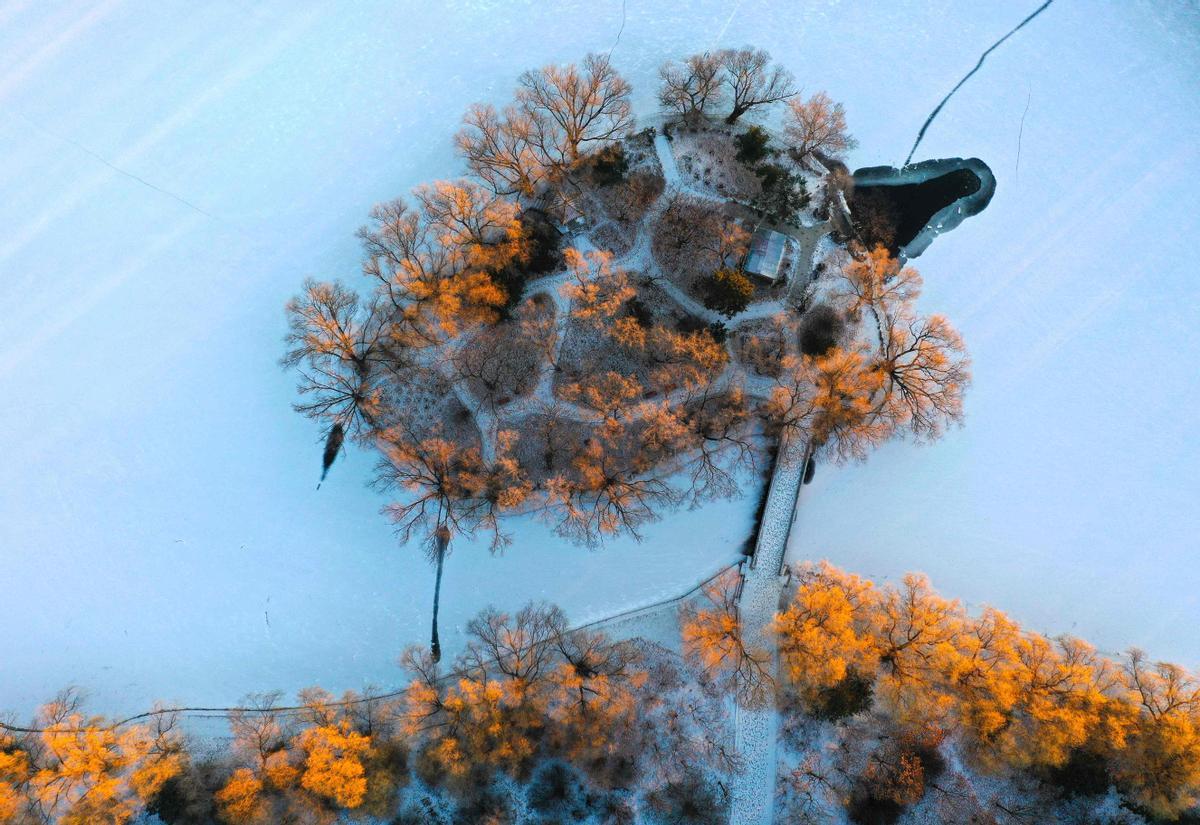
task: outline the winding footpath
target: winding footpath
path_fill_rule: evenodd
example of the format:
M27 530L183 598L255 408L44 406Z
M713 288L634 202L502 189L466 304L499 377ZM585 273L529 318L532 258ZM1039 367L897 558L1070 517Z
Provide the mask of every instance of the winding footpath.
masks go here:
M807 448L799 439L784 438L772 477L754 555L745 573L739 604L739 617L744 641L747 647L769 651L774 673L778 672L777 647L772 625L783 590L782 567L801 489ZM735 713L735 745L745 764L744 770L733 778L730 825L768 825L773 822L777 765L776 750L778 719L773 685L762 708L753 709L737 707Z
M594 410L557 398L554 392L556 364L567 333L572 302L562 294L562 287L574 280L574 274L564 271L530 281L526 286L527 295L543 294L553 303L555 338L552 355L543 361L537 383L531 393L494 407L477 399L462 385L454 371L454 353L472 342L466 334L448 342L451 357L432 360L429 365L441 374L465 408L472 410L480 435L481 456L489 463L495 459L498 432L552 406L561 416L578 421L597 421L600 415ZM636 237L629 250L611 261L615 267L643 273L653 278L661 290L683 310L710 323L728 321L723 316L707 308L667 278L662 276L652 252L651 228L668 207L673 196L680 193L726 205L731 201L690 185L680 173L669 141L660 133L654 138L654 147L664 178L664 190L642 218ZM769 396L773 382L767 377L750 374L738 366L730 344L726 343L731 358L723 372L713 380L712 390L723 391L736 381L750 397L762 401ZM767 318L786 309L808 282L808 278L792 277L785 296L757 302L740 313L734 326ZM797 243L797 265L810 258L819 238L829 230L826 223L804 228L782 228ZM577 233L571 239L571 245L584 255L598 250L587 233ZM672 401L684 398L689 390L682 388L665 396L663 400ZM802 259L800 254L806 250L809 255Z

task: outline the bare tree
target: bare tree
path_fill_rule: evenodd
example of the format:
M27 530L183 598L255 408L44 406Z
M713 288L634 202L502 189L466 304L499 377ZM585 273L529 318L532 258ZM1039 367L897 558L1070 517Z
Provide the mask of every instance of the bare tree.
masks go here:
M745 769L745 760L732 744L730 719L725 705L697 692L677 693L684 677L673 660L656 656L647 661L648 680L641 691L641 738L637 752L647 773L660 781L674 781L699 765L705 765L720 773L731 775Z
M497 456L492 465L484 462L477 447L461 445L441 437L438 431L426 437L416 431L411 421L401 415L399 422L381 432L378 439L383 458L379 464L376 485L384 489L401 489L410 495L405 500L388 505L383 510L393 522L402 543L406 543L418 532L425 532L427 555L436 568L431 645L431 654L436 662L440 658L437 619L443 565L453 537L457 535L471 536L481 527L491 531L493 553L510 541L498 528L501 512L521 506L532 490L519 465L507 452L512 440L510 433L501 433L498 439Z
M664 478L653 474L638 474L633 470L618 438L607 438L600 432L587 441L573 460L573 473L559 475L547 480L547 491L551 503L557 506L546 514L559 534L588 545L595 545L604 538L624 532L640 541L643 526L658 519L662 510L678 504L679 495Z
M963 418L963 392L970 382L970 363L962 338L943 316L935 315L927 318L901 319L888 327L885 346L879 355L877 367L886 377L878 409L898 427L909 431L918 441L930 441L940 437L948 424L960 424Z
M658 70L662 83L658 96L661 105L687 118L701 117L709 108L720 104L723 93L721 72L723 63L719 55L705 52L687 57L682 63L667 62Z
M732 387L719 395L706 388L686 404L688 425L694 436L695 457L691 461L689 473L690 488L689 494L693 503L715 498L731 498L741 491L736 476L737 469L756 467L755 447L746 427L749 416L749 409L744 391L739 387Z
M486 608L468 622L466 631L473 637L459 661L459 668L464 668L480 683L502 676L526 692L538 690L548 677L550 669L554 666L558 639L566 627L566 618L557 606L530 603L519 610L515 616L500 612L493 607Z
M574 674L581 678L579 704L586 704L588 694L593 692L587 682L601 676L611 678L627 678L643 657L630 642L620 641L615 642L602 632L583 630L568 630L564 619L558 629L555 644L559 654Z
M232 711L229 716L229 720L234 739L234 748L240 759L253 766L255 770L263 770L271 755L285 748L287 741L293 732L285 723L284 717L275 710L283 696L279 691L251 694L241 700L242 708Z
M463 119L463 127L455 136L456 146L472 172L487 184L496 194L530 196L535 194L550 170L545 158L535 145L533 139L535 132L531 115L527 112L512 106L505 108L502 117L492 105L472 104Z
M631 85L612 67L607 56L590 54L585 57L581 68L573 64L562 66L551 65L522 73L517 92L518 103L530 116L532 129L531 142L549 162L561 167L570 166L578 159L585 144L603 144L620 136L631 128L633 121L630 99Z
M797 159L802 159L817 151L833 157L840 157L858 144L847 132L844 109L841 103L834 103L825 92L817 92L805 101L799 98L789 99L785 128L785 135L789 141L791 150Z
M948 425L963 421L963 394L970 383L970 362L962 338L943 316L917 317L913 306L923 283L917 270L903 266L882 247L877 247L861 259L844 257L840 271L839 295L853 317L862 317L864 308L874 325L875 350L869 371L880 380L873 399L871 418L880 422L889 433L905 429L918 441L931 441L940 436Z
M831 778L832 770L821 762L821 753L810 753L788 774L780 777L777 784L779 804L788 821L803 825L813 825L830 821L833 817L832 811L840 800L840 789Z
M723 50L717 54L725 71L724 80L732 96L732 108L725 120L731 125L752 108L773 103L793 97L797 92L790 72L778 65L772 67L770 55L767 51L747 46L739 49Z
M289 348L281 360L283 366L297 368L300 376L298 390L303 399L293 406L298 412L323 424L328 432L327 448L336 434L363 435L375 426L383 407L380 375L407 370L407 354L393 339L388 314L374 297L364 301L352 290L339 283L326 283L309 280L304 283L303 292L289 301L286 308L289 330L285 340ZM331 462L327 455L326 470Z

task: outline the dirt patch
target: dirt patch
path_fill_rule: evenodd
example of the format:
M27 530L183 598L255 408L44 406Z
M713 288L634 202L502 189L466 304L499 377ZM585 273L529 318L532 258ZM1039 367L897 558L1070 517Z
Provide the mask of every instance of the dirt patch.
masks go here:
M395 413L385 424L403 426L423 438L437 435L463 445L479 447L481 442L479 430L472 413L462 402L454 391L453 384L434 370L411 370L407 376L396 381L395 400L387 405Z
M590 434L593 425L556 415L537 413L529 416L522 421L520 428L520 437L514 448L514 454L532 483L538 485L555 476L570 476L574 475L573 459L579 453Z
M511 319L479 330L454 355L454 368L472 395L485 405L495 408L532 392L536 386L542 366L555 342L554 305L549 296L538 292L520 303Z
M672 149L681 173L692 186L708 191L717 196L729 197L746 202L754 201L761 193L761 185L756 173L735 158L737 150L733 132L712 126L682 127L676 131Z
M782 318L765 318L744 323L738 326L731 334L731 348L738 363L754 374L774 378L782 374L782 361L787 352L787 339L788 331Z

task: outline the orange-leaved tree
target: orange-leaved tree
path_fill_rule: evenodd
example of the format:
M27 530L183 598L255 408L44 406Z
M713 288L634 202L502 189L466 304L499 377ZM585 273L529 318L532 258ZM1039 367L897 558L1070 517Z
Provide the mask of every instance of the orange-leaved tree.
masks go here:
M1144 806L1156 816L1174 818L1200 804L1200 681L1175 665L1164 663L1149 663L1142 652L1135 649L1128 654L1125 666L1126 681L1131 690L1130 698L1139 712L1137 720L1114 771L1116 781L1137 803Z
M398 199L378 205L371 212L372 224L358 231L365 249L364 273L376 281L378 298L389 311L391 341L408 346L425 346L438 343L474 323L494 321L509 298L497 272L528 257L529 245L515 204L494 195L471 183L442 181L414 189L415 206Z
M28 741L23 756L8 756L10 783L16 790L24 784L35 812L46 820L71 825L102 823L122 825L136 819L167 781L181 772L187 760L181 738L174 728L174 717L169 714L156 715L152 724L117 726L101 717L86 717L80 710L78 697L70 690L43 707L36 716L37 735Z
M776 618L780 657L790 688L811 701L852 675L870 681L876 705L903 731L942 736L948 730L961 730L964 751L980 767L990 771L1035 771L1038 777L1068 776L1079 765L1100 765L1103 778L1114 783L1125 798L1158 818L1173 819L1200 803L1200 682L1177 665L1148 662L1140 651L1131 651L1122 668L1082 641L1064 635L1053 639L1023 630L1003 613L989 607L972 616L957 602L938 597L923 576L909 575L900 584L879 587L823 563L801 568L790 604ZM902 787L903 764L895 761L876 770L891 786Z
M796 157L803 159L816 151L832 157L839 157L856 146L856 141L847 133L844 108L841 103L836 103L824 92L817 92L806 100L796 97L789 100L785 128L785 134L789 147Z
M22 814L31 814L33 803L28 794L28 784L33 768L28 753L16 737L0 730L0 822L20 823Z
M690 663L736 697L739 703L748 707L761 707L769 698L774 684L772 655L764 645L764 639L748 638L739 616L737 597L741 576L736 570L728 570L703 586L704 602L685 601L680 608L681 632L685 656Z
M912 267L904 266L880 245L860 258L844 255L840 269L840 296L850 317L863 320L871 330L867 335L873 346L868 369L875 373L880 386L872 393L870 417L887 433L905 433L920 441L935 440L949 424L962 423L962 396L970 381L970 363L961 337L940 314L925 318L917 316L913 305L921 290L921 275Z
M789 604L775 618L775 630L779 637L779 654L783 669L793 685L810 697L822 689L833 687L854 672L872 676L878 663L878 648L871 630L870 617L877 595L871 582L841 571L824 562L818 565L807 565L798 573L797 586Z

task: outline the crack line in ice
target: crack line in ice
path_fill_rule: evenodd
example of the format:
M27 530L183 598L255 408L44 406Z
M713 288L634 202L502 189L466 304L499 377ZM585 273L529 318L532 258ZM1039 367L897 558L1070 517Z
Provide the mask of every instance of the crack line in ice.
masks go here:
M916 140L905 162L905 167L909 164L927 129L948 101L968 79L976 73L983 64L989 54L1014 34L1040 14L1054 2L1054 0L1047 0L1011 30L997 41L982 54L974 68L964 76L942 100L928 117L920 130Z
M1014 173L1014 180L1019 182L1019 165L1023 132L1024 122L1030 106L1032 90L1031 92L1031 82L1028 93L1026 105L1021 118L1018 136L1018 143Z
M45 135L71 145L100 162L114 171L168 197L209 218L216 218L212 214L182 197L114 164L105 157L70 137L50 131L39 124L19 110L9 109L16 115L30 126Z
M624 29L626 21L626 8L627 0L622 0L622 18L620 27L617 36L609 50L608 55L610 57L618 44Z
M719 32L714 39L712 47L714 50L718 43L725 34L729 26L740 8L742 4L743 0L737 0L729 16Z

